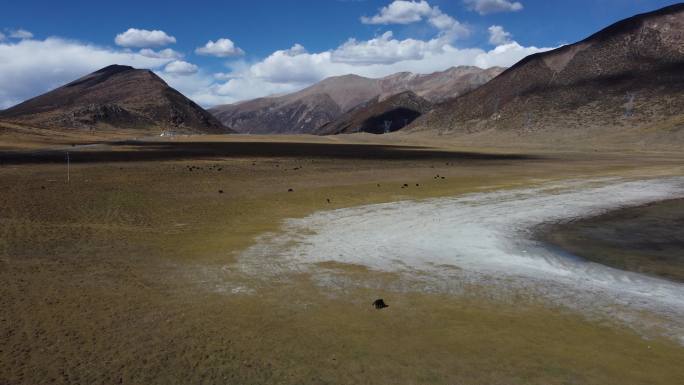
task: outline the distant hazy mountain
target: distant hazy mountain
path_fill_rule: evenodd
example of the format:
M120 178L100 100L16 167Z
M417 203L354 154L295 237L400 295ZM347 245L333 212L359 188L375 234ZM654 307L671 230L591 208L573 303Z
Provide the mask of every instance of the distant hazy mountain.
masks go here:
M538 134L550 141L570 138L590 142L600 136L606 140L610 135L630 132L635 141L642 135L677 135L683 139L684 87L684 4L677 4L654 12L638 15L616 23L579 42L547 52L528 56L485 85L471 92L442 104L415 121L409 129L487 137L492 134L506 132L509 137Z
M397 131L405 127L417 118L432 108L432 103L410 91L404 91L379 102L377 97L349 111L331 122L312 132L318 134L325 135L345 133L366 132L379 134Z
M111 65L85 76L66 85L0 112L0 119L43 127L77 129L136 129L155 132L170 131L184 133L223 133L230 132L212 115L171 87L151 71L118 65Z
M313 133L324 125L332 122L349 110L374 100L381 102L389 97L405 91L410 91L432 103L439 102L464 93L482 85L502 72L503 68L496 67L485 70L477 67L454 67L444 71L426 75L421 75L404 72L377 79L367 78L355 75L348 75L328 78L303 90L282 96L261 98L239 103L214 107L209 110L225 125L239 132L258 133Z

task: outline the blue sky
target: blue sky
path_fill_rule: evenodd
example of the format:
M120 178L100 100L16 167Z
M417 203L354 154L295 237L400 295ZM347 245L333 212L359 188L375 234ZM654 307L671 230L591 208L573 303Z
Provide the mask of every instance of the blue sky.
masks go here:
M675 3L671 1L649 0L577 0L569 1L535 0L419 0L412 1L362 0L197 1L194 5L186 1L26 1L8 1L0 6L0 109L53 88L111 62L151 68L171 84L199 103L206 106L299 89L327 76L355 73L366 76L383 76L397 71L430 72L445 69L453 65L508 66L528 54L579 40L620 19ZM200 50L210 41L217 43L210 49ZM132 28L121 40L114 39Z

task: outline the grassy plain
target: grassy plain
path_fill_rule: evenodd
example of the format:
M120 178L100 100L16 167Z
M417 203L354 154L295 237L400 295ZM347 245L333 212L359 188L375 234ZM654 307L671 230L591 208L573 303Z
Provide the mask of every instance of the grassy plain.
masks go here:
M540 152L511 154L500 149L467 149L445 146L437 141L414 141L431 148L402 147L410 140L399 136L381 139L372 136L326 137L191 137L71 148L70 184L63 159L71 137L44 150L45 144L5 145L0 161L0 384L307 384L359 383L364 384L676 384L684 381L684 348L672 340L645 337L607 320L597 320L526 297L514 301L478 296L454 296L393 289L401 277L351 265L325 263L318 266L343 280L364 284L323 287L305 273L291 273L270 280L247 276L234 267L237 256L261 234L278 230L283 220L321 210L408 199L418 199L532 185L553 180L607 176L638 177L684 174L683 156L673 153ZM391 306L383 311L373 310L369 303L382 296Z

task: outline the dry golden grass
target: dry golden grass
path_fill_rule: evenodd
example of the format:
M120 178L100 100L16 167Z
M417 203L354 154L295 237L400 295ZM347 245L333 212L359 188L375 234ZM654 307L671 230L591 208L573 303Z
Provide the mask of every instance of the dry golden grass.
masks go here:
M283 218L301 217L315 211L371 203L454 195L468 192L529 185L550 180L599 176L643 176L684 174L681 158L672 155L546 154L544 158L524 160L466 159L458 155L405 159L329 158L319 149L295 156L194 156L189 159L72 163L71 182L67 185L64 164L6 164L0 167L0 278L0 384L86 383L177 384L339 383L408 384L443 383L476 384L678 384L684 377L684 349L669 339L648 339L612 323L590 319L522 296L516 301L490 299L483 296L450 296L392 289L401 277L337 263L323 263L317 267L353 284L323 288L305 272L265 280L248 276L233 268L236 256L264 232L277 231ZM306 138L310 142L375 142L379 138ZM283 138L232 138L228 141L279 141L281 146L294 146ZM372 310L370 303L381 296L391 305L383 311ZM254 289L251 293L231 293L231 288L243 286ZM188 172L187 165L202 167ZM207 139L185 138L199 143ZM436 173L447 179L433 180Z

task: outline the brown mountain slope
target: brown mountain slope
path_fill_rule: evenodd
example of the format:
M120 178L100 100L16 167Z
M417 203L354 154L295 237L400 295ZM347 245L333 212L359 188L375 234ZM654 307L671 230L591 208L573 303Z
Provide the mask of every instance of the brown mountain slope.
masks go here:
M444 71L426 75L421 75L404 72L377 79L367 78L355 75L348 75L328 78L303 90L294 93L276 97L269 97L228 105L217 106L209 110L213 114L225 125L239 132L260 133L312 133L322 126L333 121L351 109L375 99L381 101L393 95L409 90L431 102L438 102L461 94L482 85L503 71L503 68L495 67L484 70L477 67L455 67Z
M406 91L390 97L380 102L377 97L366 103L349 111L338 118L314 131L315 134L327 135L344 133L365 132L378 134L392 132L401 129L429 110L433 106L430 102L411 91Z
M209 113L174 89L170 87L160 78L149 70L135 69L129 66L111 65L49 92L21 103L0 113L0 119L43 127L77 129L139 129L153 132L168 131L183 133L224 133L231 132Z
M629 133L630 141L639 140L644 131L655 130L682 131L681 124L670 125L666 122L682 122L681 115L684 110L684 4L679 4L621 21L577 43L527 57L482 87L440 105L414 122L408 131L426 130L480 138L483 142L495 137L527 137L549 142L564 140L592 141Z

